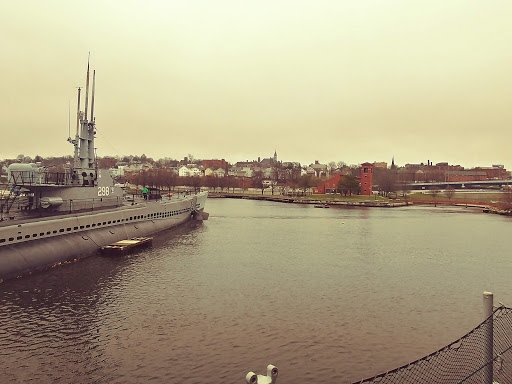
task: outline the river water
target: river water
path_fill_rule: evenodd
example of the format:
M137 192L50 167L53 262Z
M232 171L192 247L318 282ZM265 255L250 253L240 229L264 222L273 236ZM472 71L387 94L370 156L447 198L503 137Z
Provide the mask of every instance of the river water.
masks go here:
M203 223L192 223L158 236L150 249L119 258L92 256L79 262L0 285L0 370L3 382L66 383L245 383L246 372L264 373L268 363L279 367L279 383L349 383L391 369L424 356L462 336L482 320L482 291L494 291L495 300L512 306L512 287L509 237L512 232L512 219L465 208L406 207L402 208L344 208L316 209L312 206L259 201L211 199L206 204L211 219Z

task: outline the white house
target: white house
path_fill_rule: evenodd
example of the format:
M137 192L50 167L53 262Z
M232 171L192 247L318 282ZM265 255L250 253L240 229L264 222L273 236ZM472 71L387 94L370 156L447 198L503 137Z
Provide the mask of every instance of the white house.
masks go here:
M225 170L221 168L216 169L218 170L213 171L213 174L217 177L224 177L225 175Z
M195 167L191 169L189 169L189 171L192 177L193 176L201 176L202 174L201 170L199 168Z
M215 169L217 170L212 170L211 168L207 168L206 170L205 168L204 175L207 176L220 177L224 177L225 175L225 170L221 168Z
M191 176L191 172L190 171L186 166L183 166L179 168L179 172L178 173L180 177L186 177Z
M125 167L119 167L117 168L110 168L109 171L112 176L112 177L116 178L117 177L123 177L124 175L124 171Z
M214 171L210 168L206 168L204 172L205 176L212 176L214 173Z

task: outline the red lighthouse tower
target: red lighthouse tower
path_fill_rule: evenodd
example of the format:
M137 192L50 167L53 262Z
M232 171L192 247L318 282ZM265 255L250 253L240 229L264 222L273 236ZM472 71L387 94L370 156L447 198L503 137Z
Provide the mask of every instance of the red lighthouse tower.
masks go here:
M372 194L373 176L373 164L369 163L363 163L361 166L361 195L366 195L371 196Z

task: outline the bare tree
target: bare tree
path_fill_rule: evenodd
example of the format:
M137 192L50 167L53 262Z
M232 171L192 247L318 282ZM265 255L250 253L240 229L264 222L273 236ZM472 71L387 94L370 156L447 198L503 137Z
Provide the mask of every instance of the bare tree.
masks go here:
M455 194L455 188L451 186L449 186L445 189L445 193L449 201Z
M210 191L212 188L215 193L216 189L216 182L215 178L211 175L207 176L205 176L204 184Z
M499 205L501 209L510 211L511 209L512 211L512 188L511 188L507 186L503 193L501 200Z
M191 179L191 185L194 189L194 193L195 191L196 193L201 190L200 189L202 185L202 181L201 177L197 176L193 176Z
M262 196L264 194L265 184L264 186L263 179L264 181L263 172L261 171L255 171L252 177L252 186L255 188L261 189Z
M430 193L432 196L434 203L435 206L437 206L436 202L435 204L435 199L439 194L441 191L439 187L435 186L431 186L429 189Z
M271 194L274 195L274 191L278 184L280 167L280 163L276 163L272 165L271 172L271 183L270 185L271 189Z
M401 188L403 195L404 198L407 202L407 194L410 193L411 189L411 187L410 183L406 181L402 181L401 184Z
M292 196L296 194L296 190L298 189L298 182L293 180L289 182L288 181L287 186L291 192Z
M378 186L379 190L386 196L389 196L390 193L397 191L397 174L396 170L392 169L380 168L374 168L374 184Z
M232 189L232 193L234 193L237 186L239 186L239 182L235 176L228 176L223 178L224 184L227 188L228 193L229 191L230 186Z
M342 161L338 161L336 164L336 167L339 172L342 173L344 168L346 167L346 163Z
M309 175L303 175L299 180L299 186L303 191L304 195L306 195L308 189L312 187L313 185L312 177Z
M331 176L335 173L336 169L337 169L336 164L334 161L332 161L328 163L328 170L329 176Z
M248 188L251 183L252 180L249 178L245 176L243 176L240 178L239 176L240 186L242 190L242 193L244 193Z
M341 195L342 191L345 195L346 196L348 192L350 196L354 193L359 193L360 185L360 184L357 180L353 175L349 174L350 175L344 175L340 180L338 183L337 187L340 192Z

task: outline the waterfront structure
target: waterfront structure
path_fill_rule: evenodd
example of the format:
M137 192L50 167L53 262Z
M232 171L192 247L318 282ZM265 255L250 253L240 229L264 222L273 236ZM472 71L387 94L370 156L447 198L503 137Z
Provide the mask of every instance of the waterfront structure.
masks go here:
M334 194L338 193L338 189L337 191L339 181L342 179L343 175L336 173L333 177L329 179L321 185L318 186L313 188L313 194Z
M361 166L361 176L360 180L361 184L361 195L366 195L371 196L373 192L373 164L369 163L363 163Z
M361 176L355 178L360 181L361 187L360 195L372 195L373 191L373 171L374 165L370 163L363 163L361 166ZM318 186L313 188L313 194L335 194L339 193L338 188L338 184L343 177L343 175L336 173L333 177L329 179L322 184Z

